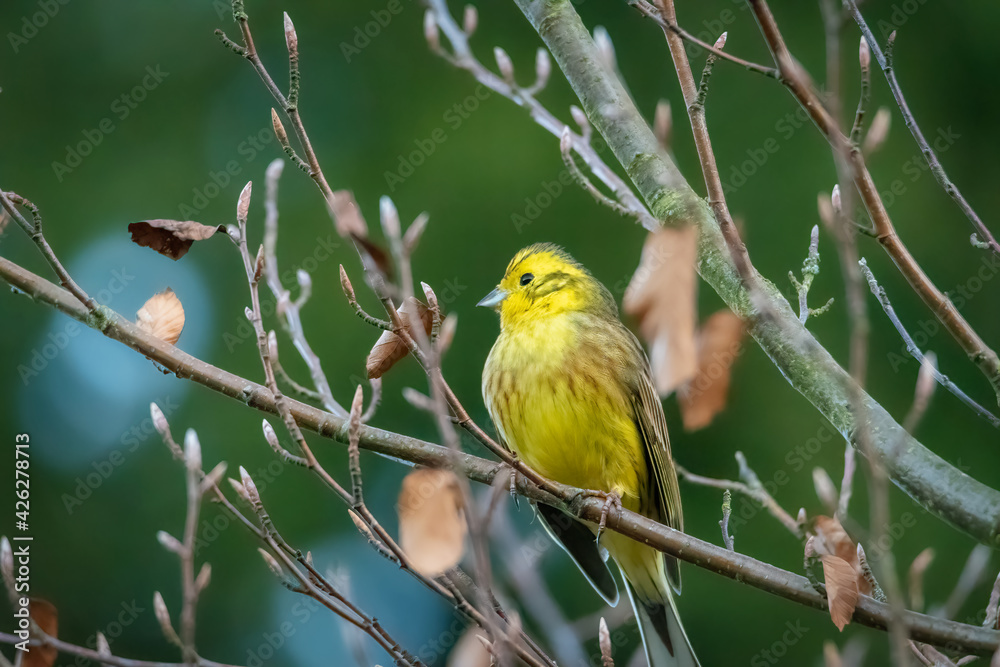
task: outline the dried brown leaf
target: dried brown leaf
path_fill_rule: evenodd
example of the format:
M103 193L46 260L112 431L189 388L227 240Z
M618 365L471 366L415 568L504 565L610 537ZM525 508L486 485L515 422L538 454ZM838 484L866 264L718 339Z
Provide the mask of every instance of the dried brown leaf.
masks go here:
M58 638L58 610L53 604L41 598L31 598L29 608L30 616L45 634L54 638ZM52 667L56 660L58 651L53 647L49 646L33 646L28 651L21 662L21 667Z
M129 223L128 230L132 236L132 241L138 245L150 248L176 261L187 253L194 241L206 240L218 232L225 232L225 226L211 226L193 221L183 221L160 219L156 219Z
M400 531L400 545L417 571L428 577L438 576L458 564L464 553L467 528L462 507L462 501L457 478L452 471L432 469L416 469L404 478L398 501L398 508Z
M643 249L641 261L625 293L623 307L626 312L638 320L640 333L650 348L650 360L655 385L660 395L666 395L693 377L697 371L696 330L696 282L695 267L698 232L696 227L688 225L683 227L664 227L650 234Z
M180 336L184 325L185 319L184 311L181 303L172 289L168 288L149 299L137 313L136 325L139 329L172 345L176 343Z
M831 618L840 631L849 623L853 614L858 601L858 580L855 568L852 564L838 557L824 554L821 558L823 566L825 583Z
M487 638L483 630L476 625L466 630L456 644L454 649L450 652L447 663L447 667L491 667L492 663L491 656L483 642Z
M856 586L861 593L868 595L872 592L871 585L866 578L858 556L857 545L851 538L838 519L820 515L814 519L811 531L815 536L813 545L817 554L821 556L833 556L848 563L854 569L856 577Z
M364 254L364 260L366 267L374 269L381 273L387 280L391 281L393 277L394 273L393 263L390 254L377 244L367 237L366 238L352 233L351 238L359 247Z
M815 518L812 532L816 535L815 550L820 555L832 555L842 559L852 564L858 561L856 549L856 544L850 537L838 519L820 515Z
M408 354L409 350L404 340L391 331L383 331L369 354L366 364L367 375L369 379L379 378L400 360ZM398 312L404 325L411 335L415 335L412 322L418 318L422 322L425 333L429 335L432 327L432 314L425 304L412 297L407 297Z
M368 233L367 226L352 192L347 190L334 191L330 201L330 207L333 213L337 232L344 238L349 238L356 236L367 239Z
M685 429L691 431L702 428L710 424L716 414L723 410L727 404L732 365L741 351L744 329L742 320L728 309L714 313L708 318L698 333L697 371L693 378L678 389L678 401Z

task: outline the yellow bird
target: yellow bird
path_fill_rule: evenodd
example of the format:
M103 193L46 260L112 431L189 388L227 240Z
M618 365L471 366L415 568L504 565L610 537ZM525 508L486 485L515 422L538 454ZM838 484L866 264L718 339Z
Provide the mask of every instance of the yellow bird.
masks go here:
M486 361L482 387L485 404L503 442L535 471L558 482L608 494L628 509L678 529L683 529L680 495L663 410L652 381L649 363L637 338L620 322L614 297L586 269L555 244L535 244L516 253L498 286L476 305L494 308L499 313L501 331ZM695 667L699 665L678 616L673 596L681 591L677 560L619 534L607 530L596 540L597 527L583 523L556 508L540 505L536 508L553 537L565 548L594 587L612 606L618 602L617 586L600 547L604 547L619 566L636 614L650 667Z

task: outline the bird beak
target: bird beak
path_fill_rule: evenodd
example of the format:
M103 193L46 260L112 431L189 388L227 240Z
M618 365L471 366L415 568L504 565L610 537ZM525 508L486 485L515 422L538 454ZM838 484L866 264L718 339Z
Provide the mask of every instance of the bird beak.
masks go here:
M475 305L484 307L495 308L501 304L507 297L508 293L499 287L497 287Z

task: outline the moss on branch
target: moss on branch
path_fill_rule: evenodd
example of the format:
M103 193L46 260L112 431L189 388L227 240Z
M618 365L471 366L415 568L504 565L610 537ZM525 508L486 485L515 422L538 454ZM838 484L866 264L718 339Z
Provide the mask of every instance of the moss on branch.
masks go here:
M796 314L775 286L765 279L759 278L760 294L750 295L740 278L718 224L707 204L698 198L670 158L660 151L654 134L616 77L600 66L596 45L569 0L514 0L544 41L569 81L593 125L598 129L654 214L666 224L695 223L700 229L698 272L738 315L746 319L750 333L792 386L820 411L843 436L854 441L856 422L850 399L852 381L848 374L799 322ZM876 400L863 394L873 447L894 483L929 512L992 548L1000 548L1000 493L980 483L937 456L906 432Z

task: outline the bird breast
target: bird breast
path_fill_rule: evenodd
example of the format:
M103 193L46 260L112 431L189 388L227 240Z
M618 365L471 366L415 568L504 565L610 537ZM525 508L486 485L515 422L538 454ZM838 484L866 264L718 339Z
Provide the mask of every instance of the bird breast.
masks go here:
M644 479L645 463L640 439L621 378L621 364L609 340L589 335L586 328L566 317L553 317L536 321L513 332L502 332L491 352L484 370L483 392L486 405L500 435L511 449L528 465L543 475L562 483L584 488L618 492L626 505L640 493L640 479Z

